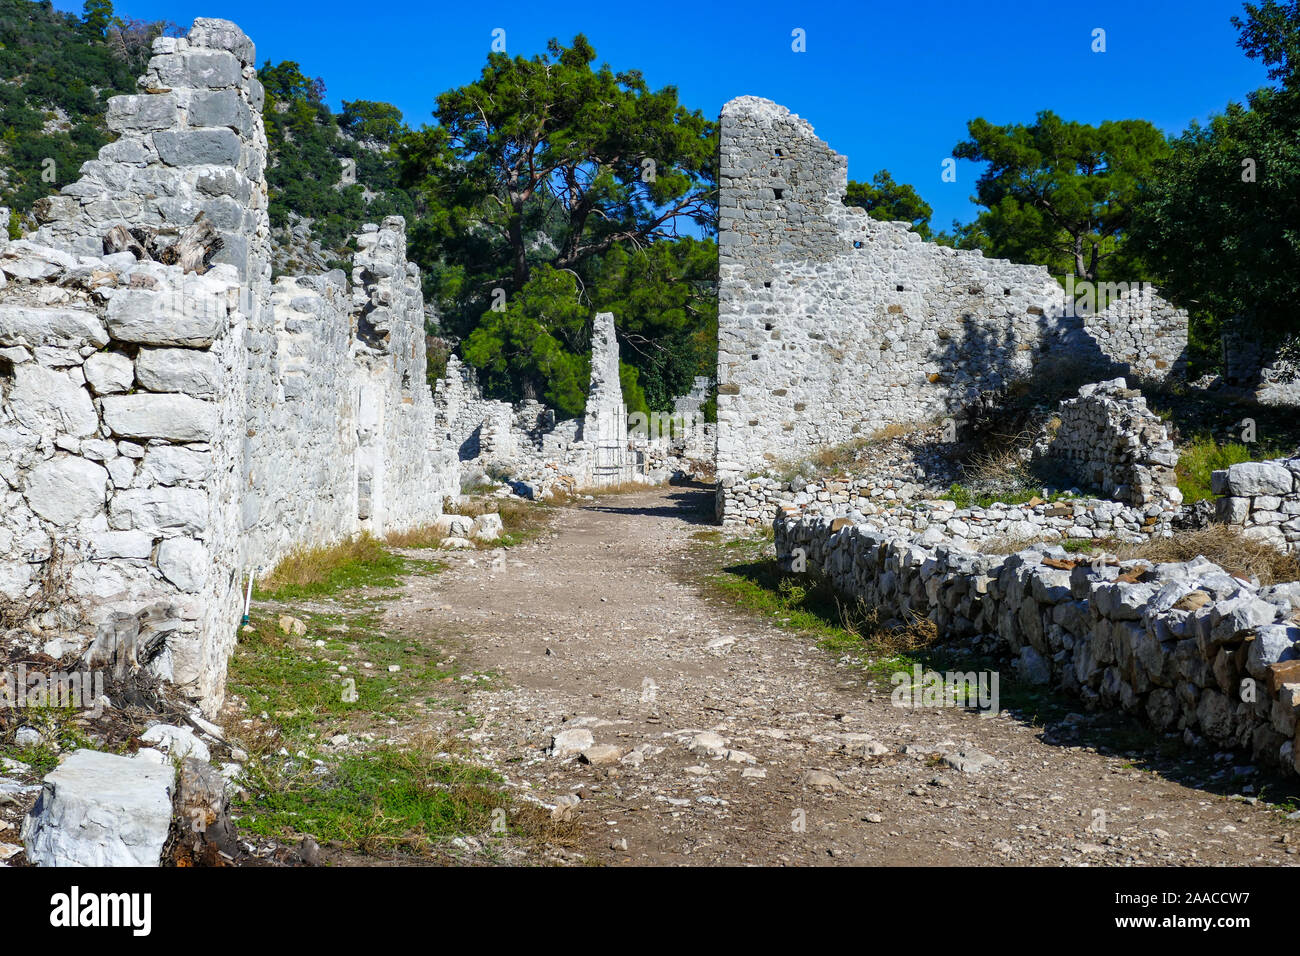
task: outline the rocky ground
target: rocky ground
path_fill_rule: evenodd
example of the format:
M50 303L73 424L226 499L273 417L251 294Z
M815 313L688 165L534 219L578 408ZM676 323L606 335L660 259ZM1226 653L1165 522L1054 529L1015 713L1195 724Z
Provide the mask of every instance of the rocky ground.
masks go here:
M1010 714L987 718L959 709L900 709L891 704L888 685L820 648L811 637L730 605L703 581L726 549L701 543L710 521L711 491L665 488L597 499L583 507L558 510L551 533L505 552L453 554L447 573L410 578L401 599L386 604L383 625L409 639L454 640L467 670L499 675L465 697L473 749L520 790L580 824L582 858L608 864L1288 865L1296 861L1297 822L1288 818L1280 790L1231 755L1183 752L1161 760L1136 759L1117 745L1108 719L1073 713L1042 726Z

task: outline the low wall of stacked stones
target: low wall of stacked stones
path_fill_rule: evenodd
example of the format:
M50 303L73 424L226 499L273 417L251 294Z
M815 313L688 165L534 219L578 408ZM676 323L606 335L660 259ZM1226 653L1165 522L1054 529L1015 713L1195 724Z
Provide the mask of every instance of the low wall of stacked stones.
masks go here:
M921 617L935 622L942 640L983 638L984 648L1013 658L1021 680L1055 686L1080 698L1089 708L1119 708L1145 719L1161 732L1182 733L1186 742L1249 750L1257 760L1289 772L1295 771L1296 704L1300 702L1300 630L1293 621L1300 604L1300 582L1261 588L1234 577L1206 560L1156 565L1135 560L1094 566L1071 558L1062 549L1043 546L1015 554L994 556L943 546L924 546L912 536L865 527L848 520L782 514L775 522L776 551L786 570L820 572L838 592L883 609L896 618Z
M351 272L271 281L261 98L251 41L229 22L198 19L187 38L160 38L144 82L147 93L110 100L110 127L123 134L39 212L42 227L28 239L0 245L0 463L5 509L0 518L0 594L5 643L61 657L77 653L94 666L143 663L214 709L220 705L248 575L300 546L329 543L362 531L380 534L433 521L457 486L456 458L438 434L434 404L425 382L424 315L417 270L406 261L404 224L399 217L365 228ZM222 240L212 265L188 272L126 252L104 255L105 237L118 225L166 247L203 216Z
M1133 540L1170 533L1177 511L1159 503L1136 508L1116 501L1080 497L1048 502L1013 504L994 503L988 507L959 508L955 502L925 497L926 492L914 483L844 477L810 481L797 478L789 482L760 477L719 487L718 494L726 496L724 527L765 528L783 511L822 517L853 515L856 520L915 533L930 532L975 543L994 540L1109 539Z
M889 425L928 421L959 414L983 392L999 390L1013 381L1063 368L1095 367L1097 375L1130 372L1158 378L1178 370L1186 349L1186 314L1166 307L1151 291L1130 294L1098 316L1080 315L1047 269L984 258L980 253L926 243L903 223L878 222L859 208L844 206L848 161L817 138L811 125L772 101L742 96L724 106L721 117L719 265L718 472L720 479L769 472L818 448L866 437Z
M1215 503L1217 522L1242 528L1245 535L1268 543L1285 553L1300 550L1300 485L1296 482L1300 472L1300 457L1234 464L1227 469L1213 472L1211 478L1211 491L1219 496Z

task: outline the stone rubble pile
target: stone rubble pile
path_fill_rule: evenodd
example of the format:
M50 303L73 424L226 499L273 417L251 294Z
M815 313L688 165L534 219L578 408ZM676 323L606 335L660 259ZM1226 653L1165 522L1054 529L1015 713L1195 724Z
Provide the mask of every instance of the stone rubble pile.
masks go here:
M880 608L900 622L920 617L934 622L944 639L979 638L984 649L1014 658L1022 680L1053 685L1079 697L1089 708L1120 708L1149 720L1159 731L1181 734L1187 743L1249 749L1257 760L1294 773L1296 766L1296 707L1300 702L1300 625L1300 581L1265 588L1231 575L1204 559L1170 564L1130 561L1091 564L1045 544L1012 555L987 555L944 545L927 545L913 535L865 527L848 518L803 517L792 511L775 519L776 551L786 570L821 572L839 592Z
M1128 537L1168 533L1180 513L1181 497L1174 472L1178 455L1162 421L1149 410L1140 392L1126 388L1123 378L1081 387L1077 397L1060 403L1056 430L1047 432L1029 453L1037 462L1051 465L1065 481L1101 490L1105 499L1073 498L1053 503L995 504L987 508L958 509L954 503L935 499L960 477L960 468L940 451L942 427L921 429L906 437L871 443L863 467L869 473L809 479L797 475L788 481L762 476L740 479L725 477L719 481L717 510L725 526L763 527L784 507L829 516L853 513L876 524L915 531L938 527L949 536L975 541L994 537L1025 539Z

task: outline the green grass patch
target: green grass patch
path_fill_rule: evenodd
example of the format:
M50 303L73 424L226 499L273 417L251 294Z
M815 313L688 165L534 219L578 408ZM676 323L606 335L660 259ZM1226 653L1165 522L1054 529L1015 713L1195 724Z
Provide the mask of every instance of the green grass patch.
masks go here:
M297 549L284 558L260 583L256 593L259 599L287 601L329 594L340 590L367 587L392 588L399 584L400 575L409 568L403 558L388 551L380 540L365 534L347 541L332 545Z
M508 808L510 801L493 772L456 760L438 757L421 748L407 749L387 747L364 753L347 755L322 775L309 760L283 774L239 807L242 828L264 836L286 838L305 833L347 849L371 853L399 849L415 852L429 849L432 844L458 835L489 832L493 824L493 810Z
M1063 493L1055 492L1044 495L1040 488L1025 488L993 493L981 493L959 483L953 483L945 493L939 496L939 500L948 500L954 502L959 509L969 509L973 507L987 508L998 503L1014 505L1027 503L1036 498L1045 502L1054 502L1070 497Z
M1186 504L1214 498L1211 489L1211 476L1213 471L1225 469L1234 464L1286 456L1287 452L1283 449L1259 444L1247 444L1232 441L1220 443L1207 434L1201 434L1182 447L1176 470L1178 488L1183 495Z
M717 592L735 606L766 617L778 625L813 637L821 648L837 656L849 656L874 677L883 679L921 659L918 654L934 640L934 627L927 619L900 623L883 621L877 609L839 597L825 579L813 575L784 573L773 558L729 566L707 579ZM761 546L752 542L741 542L756 550Z

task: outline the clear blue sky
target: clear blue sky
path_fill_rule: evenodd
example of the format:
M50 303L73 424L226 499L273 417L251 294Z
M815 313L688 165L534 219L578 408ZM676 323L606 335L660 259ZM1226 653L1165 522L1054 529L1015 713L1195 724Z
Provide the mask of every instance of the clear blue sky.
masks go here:
M397 104L412 126L429 122L434 95L479 75L495 28L505 28L509 53L533 55L554 35L565 41L582 31L613 69L640 69L653 87L676 85L683 103L714 118L731 97L750 93L776 100L813 123L821 137L850 158L850 178L867 179L881 167L914 186L935 209L935 227L974 217L970 196L979 166L961 161L956 184L940 181L941 164L976 115L997 123L1028 121L1042 108L1081 122L1141 117L1172 133L1265 83L1264 70L1241 54L1229 17L1242 11L1237 0L1093 0L1087 3L917 0L806 4L760 0L738 3L607 2L603 3L489 2L258 2L243 0L115 0L119 16L173 20L186 28L196 15L237 21L257 44L259 61L297 60L308 75L325 79L329 103L368 98ZM1092 30L1106 30L1106 53L1092 53ZM791 32L805 30L807 51L791 51ZM81 12L81 0L55 0L59 9Z

